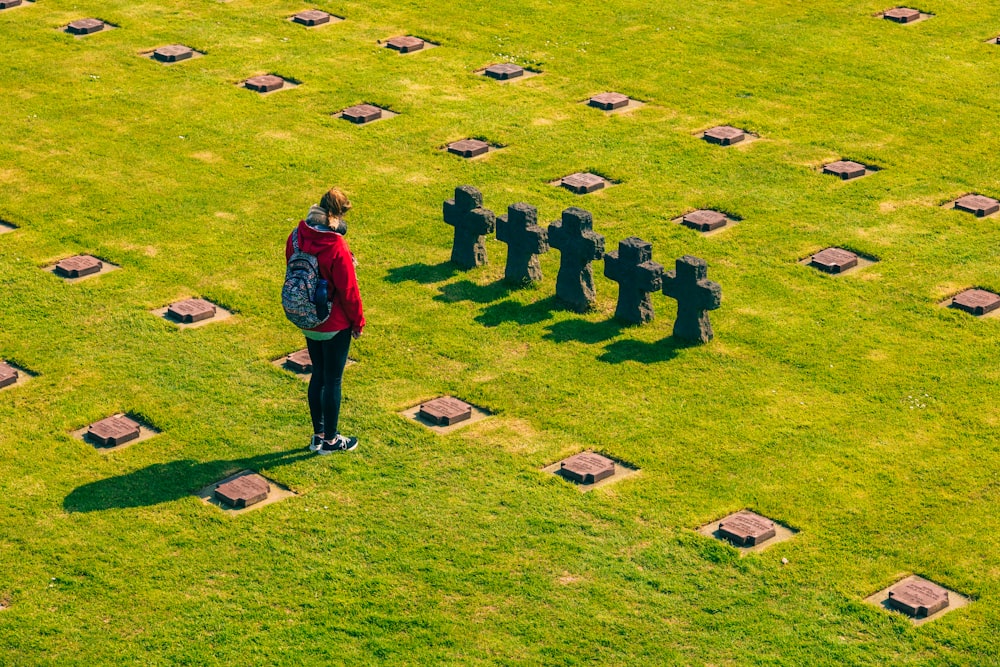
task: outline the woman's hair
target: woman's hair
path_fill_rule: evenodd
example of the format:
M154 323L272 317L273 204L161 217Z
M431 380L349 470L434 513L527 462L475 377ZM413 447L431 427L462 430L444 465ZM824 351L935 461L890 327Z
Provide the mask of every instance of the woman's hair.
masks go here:
M336 188L332 188L324 194L319 204L330 216L339 217L343 216L347 211L351 210L352 206L347 196L340 190Z

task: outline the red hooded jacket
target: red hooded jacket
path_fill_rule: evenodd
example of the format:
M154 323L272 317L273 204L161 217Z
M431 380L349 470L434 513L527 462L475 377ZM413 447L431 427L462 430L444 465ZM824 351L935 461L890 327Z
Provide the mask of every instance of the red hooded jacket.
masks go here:
M357 281L353 258L345 239L341 234L329 229L318 229L301 220L297 226L300 251L317 256L321 277L328 281L331 294L330 302L331 310L329 318L312 330L319 332L332 332L350 329L354 332L360 332L365 325L362 302ZM292 237L290 233L286 243L286 263L293 251Z

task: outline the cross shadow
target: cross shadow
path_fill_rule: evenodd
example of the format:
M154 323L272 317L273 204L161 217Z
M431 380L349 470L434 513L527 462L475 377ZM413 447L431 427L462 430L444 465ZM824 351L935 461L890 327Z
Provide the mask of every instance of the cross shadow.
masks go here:
M630 360L646 364L668 361L678 356L679 352L684 349L697 346L699 344L676 340L672 336L653 343L626 339L617 341L607 346L603 354L599 356L598 360L608 363L619 363Z
M473 319L487 327L492 327L507 322L513 322L523 326L540 323L551 318L553 311L559 308L556 298L552 296L527 305L523 305L516 301L508 300L493 304L485 308L482 313Z
M440 294L434 297L434 300L449 303L468 301L483 304L490 303L508 295L511 287L500 281L486 285L480 285L468 280L462 280L457 282L444 285L440 287Z
M434 265L430 265L423 263L418 263L389 269L385 280L390 283L397 284L405 282L416 282L422 284L431 284L443 281L457 274L459 270L457 266L449 261Z
M266 454L250 458L201 462L190 460L181 460L152 465L120 476L108 478L77 487L64 500L63 507L68 512L87 512L148 506L174 501L192 494L206 485L224 478L228 474L242 469L262 470L290 464L315 455L304 448L290 451Z
M557 342L566 342L572 340L588 344L595 344L607 341L620 333L622 326L613 319L596 322L573 319L555 323L548 328L548 332L543 334L543 338Z

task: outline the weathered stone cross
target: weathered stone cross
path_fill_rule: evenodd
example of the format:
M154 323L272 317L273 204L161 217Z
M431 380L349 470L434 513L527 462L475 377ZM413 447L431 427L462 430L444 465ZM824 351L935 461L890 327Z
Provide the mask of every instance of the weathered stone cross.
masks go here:
M505 280L512 283L526 283L542 280L542 274L538 254L549 251L548 235L545 229L537 225L537 210L534 206L524 203L517 203L508 207L508 214L497 219L496 228L497 239L509 246L505 270Z
M482 193L474 187L465 185L455 188L455 197L444 202L443 209L444 221L455 228L451 261L465 269L470 269L488 263L484 239L485 235L493 232L495 227L495 217L491 210L482 208Z
M619 242L619 250L605 254L604 275L619 284L619 296L615 314L616 318L628 323L640 324L653 320L654 314L650 292L659 290L664 269L659 263L651 261L652 245L635 236Z
M676 260L676 270L667 272L664 277L662 291L666 296L676 299L678 303L677 317L673 330L673 337L687 341L709 342L714 336L708 314L709 310L719 309L721 302L721 286L713 281L707 280L707 263L702 259L688 255Z
M561 251L560 265L556 283L556 296L576 311L585 312L592 307L596 296L593 280L591 262L601 258L604 253L604 236L593 231L591 213L576 207L569 207L562 212L561 221L554 222L548 226L548 236L549 244Z

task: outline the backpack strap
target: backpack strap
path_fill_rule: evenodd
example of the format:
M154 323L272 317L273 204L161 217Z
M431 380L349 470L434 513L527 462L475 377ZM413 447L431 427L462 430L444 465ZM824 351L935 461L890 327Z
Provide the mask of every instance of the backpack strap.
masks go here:
M297 253L300 252L300 249L298 241L298 228L296 227L292 233L292 237L293 251Z

